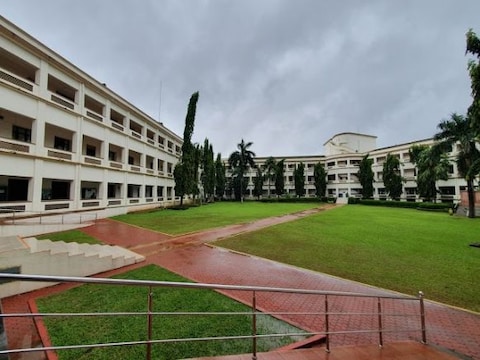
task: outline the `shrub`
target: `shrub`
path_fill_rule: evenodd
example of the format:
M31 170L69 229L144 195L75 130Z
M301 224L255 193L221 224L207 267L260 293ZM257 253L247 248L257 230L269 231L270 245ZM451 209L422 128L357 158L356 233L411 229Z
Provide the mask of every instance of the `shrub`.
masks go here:
M259 200L260 202L267 203L308 203L327 202L322 199L321 199L314 197L307 197L309 198L303 197L300 198L296 197L281 197L279 198L275 197L273 198L263 198Z
M349 204L357 204L373 206L395 207L402 208L409 208L421 210L440 211L448 211L448 209L452 208L452 204L448 203L439 203L419 202L397 201L376 200L368 199L358 199L350 198L349 199ZM350 201L352 199L352 203Z

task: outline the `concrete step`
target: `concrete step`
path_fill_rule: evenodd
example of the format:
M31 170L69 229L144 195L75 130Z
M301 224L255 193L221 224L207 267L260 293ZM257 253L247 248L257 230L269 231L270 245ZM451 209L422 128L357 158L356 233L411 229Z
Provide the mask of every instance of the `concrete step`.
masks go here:
M21 272L27 274L71 276L88 276L144 261L145 257L118 246L94 244L82 244L71 242L44 240L39 240L33 237L23 239L17 238L0 241L0 249L10 249L0 252L0 263L6 267L15 266L21 267ZM18 281L0 285L0 293L10 296L40 288L55 285L51 283L35 282L22 282Z

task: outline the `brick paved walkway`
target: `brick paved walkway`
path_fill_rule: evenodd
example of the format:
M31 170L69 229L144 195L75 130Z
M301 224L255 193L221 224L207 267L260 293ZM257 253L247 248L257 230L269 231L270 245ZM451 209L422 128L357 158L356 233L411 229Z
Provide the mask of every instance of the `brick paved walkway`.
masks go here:
M242 225L236 225L175 237L150 231L111 220L102 220L91 226L80 230L108 243L126 247L148 257L146 263L153 263L194 281L208 283L250 285L356 292L372 294L393 294L385 290L255 257L242 255L206 244L217 239L305 216L307 212L294 215L283 216ZM427 342L452 350L468 358L480 359L480 315L426 301L427 325ZM323 298L314 298L310 295L295 295L271 294L269 295L256 295L258 308L265 311L289 311L308 312L323 311ZM332 298L330 311L375 311L377 304L368 301L348 298ZM377 343L377 335L356 334L331 337L331 347L355 343L362 344ZM316 316L291 316L284 319L309 331L323 331L323 318ZM332 320L331 331L371 326L376 329L376 324L365 323L365 318L345 318ZM385 312L395 311L418 312L416 302L391 303L388 301L383 304ZM401 334L385 336L385 342L411 339L420 340L420 333L410 331ZM403 324L397 318L389 320L388 325L404 326L409 329L419 328L417 318ZM2 300L3 307L21 303L20 299L31 298L35 293ZM251 303L251 294L236 291L227 294L245 303ZM41 294L48 293L48 289L44 289ZM121 270L130 270L132 266Z

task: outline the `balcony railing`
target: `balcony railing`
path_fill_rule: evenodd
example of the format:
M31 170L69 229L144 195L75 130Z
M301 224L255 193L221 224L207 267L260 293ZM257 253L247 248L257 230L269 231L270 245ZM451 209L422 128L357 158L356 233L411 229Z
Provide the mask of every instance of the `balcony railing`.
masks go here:
M92 111L88 110L86 110L86 115L90 118L91 118L100 122L103 122L103 117L99 115Z
M4 149L13 151L18 152L23 152L28 153L31 151L30 150L29 146L24 143L15 142L14 140L0 140L0 149Z
M75 104L72 102L68 100L54 94L51 94L51 101L52 101L64 107L66 107L72 110L76 109L75 108Z
M29 91L33 91L33 84L24 80L23 80L16 76L10 73L5 70L0 70L0 79L4 80L12 84L22 88Z
M264 338L271 338L316 335L324 337L326 351L330 352L331 336L342 334L347 335L376 334L379 346L384 346L384 335L388 333L407 333L411 337L413 332L417 333L420 341L426 343L426 329L423 293L420 292L418 297L411 297L396 295L376 295L357 293L284 288L253 286L243 286L197 283L99 278L52 276L0 273L0 280L19 281L34 281L60 283L94 284L120 286L138 286L149 288L145 299L147 312L97 312L93 311L88 313L6 313L0 314L0 319L9 318L27 318L40 319L46 317L105 317L138 316L147 318L145 330L146 340L88 344L84 345L73 344L65 345L2 350L0 354L10 354L40 352L74 349L84 349L117 346L146 346L146 360L151 359L152 345L161 343L211 341L226 341L238 339L251 339L252 358L256 360L257 352L257 340ZM244 312L153 312L153 288L169 288L198 289L207 289L221 291L247 292L251 294L249 305L252 311ZM251 315L251 333L237 336L226 336L156 339L153 333L153 323L156 318L164 316L197 316L200 315L216 316L229 315ZM264 315L269 315L277 317L296 316L318 317L322 320L323 330L308 332L257 334L257 318ZM258 310L257 300L261 299L261 295L274 296L274 294L305 295L319 297L318 302L320 308L315 312L299 312L294 309L288 312L262 312ZM344 330L339 331L334 329L336 323L343 317L349 318L353 316L359 316L369 318L365 323L376 324L375 328ZM342 302L345 297L361 300L371 301L370 311L340 312L335 301ZM387 305L391 310L393 302L399 302L399 308L402 312L385 311ZM405 302L413 302L411 307L405 306ZM405 319L405 323L399 325L399 319ZM411 318L415 319L412 326Z

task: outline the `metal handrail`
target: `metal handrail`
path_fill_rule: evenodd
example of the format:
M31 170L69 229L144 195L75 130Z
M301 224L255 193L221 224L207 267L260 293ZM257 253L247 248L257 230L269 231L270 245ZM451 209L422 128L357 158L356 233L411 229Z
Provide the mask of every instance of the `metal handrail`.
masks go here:
M369 294L349 292L328 291L275 287L255 286L178 282L100 278L55 276L0 273L0 278L15 281L39 281L44 282L139 286L148 287L148 312L111 312L89 313L32 313L22 314L18 313L6 314L0 314L0 319L18 317L23 318L50 317L99 316L147 316L147 340L137 341L97 344L56 346L1 350L0 355L26 352L45 351L116 346L146 345L147 349L146 359L151 359L151 348L152 344L195 341L212 341L242 339L252 339L252 359L255 360L257 355L257 340L264 338L313 335L325 335L326 352L330 352L330 336L341 334L377 333L379 338L379 346L383 346L383 333L421 332L422 343L426 343L426 333L424 299L422 292L416 297L401 295ZM252 293L251 312L152 312L153 302L152 291L153 287L167 287L174 288L246 291ZM252 315L252 335L224 336L200 338L164 339L153 339L152 330L153 317L160 315L210 315L214 316L223 315ZM324 311L314 312L259 312L256 303L256 297L259 292L266 293L279 293L304 294L324 296ZM324 316L324 331L296 333L266 334L257 334L257 319L258 315L319 315ZM377 299L378 307L377 312L343 313L329 311L330 296L365 298ZM378 316L378 329L336 331L329 331L330 316L342 316L345 315ZM415 314L387 313L382 311L381 299L419 301L419 313ZM385 316L420 317L420 327L413 329L384 329L383 320Z
M39 220L35 222L29 222L27 221L22 224L27 225L36 225L59 224L77 224L81 224L85 222L98 221L98 213L87 212L81 213L76 216L72 213L47 213L40 211L29 211L13 209L6 207L0 207L0 215L11 216L11 224L16 225L18 221L25 220L31 218L35 218ZM57 221L45 221L45 219L50 218L57 218L57 217L61 218ZM72 221L74 222L65 221L65 218L72 219L78 219L78 222ZM15 215L17 214L22 214L22 216Z

